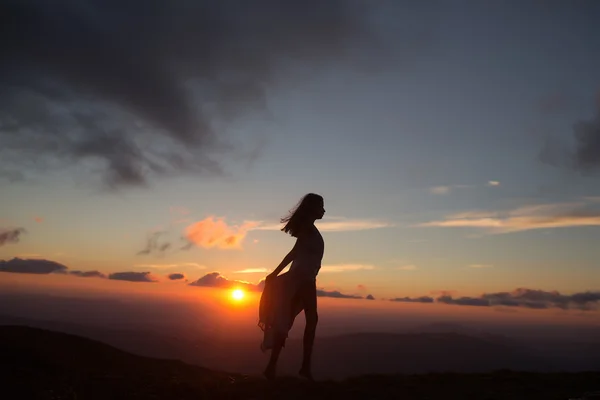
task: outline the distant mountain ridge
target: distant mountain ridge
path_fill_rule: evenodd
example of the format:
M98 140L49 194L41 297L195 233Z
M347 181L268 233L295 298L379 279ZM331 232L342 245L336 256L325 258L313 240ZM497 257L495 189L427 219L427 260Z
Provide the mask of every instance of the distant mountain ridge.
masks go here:
M600 384L600 372L543 374L503 371L485 374L470 374L446 373L415 375L369 375L337 382L318 382L313 384L296 379L282 378L271 384L259 377L213 371L178 361L137 356L100 342L74 335L30 327L6 325L0 327L0 382L4 399L68 399L89 400L112 399L229 399L283 398L292 400L309 398L318 399L386 399L477 398L512 399L567 399L598 388ZM359 335L352 340L370 340L370 335ZM444 336L433 334L430 340Z
M562 369L555 361L499 337L480 337L450 332L426 332L422 333L359 333L328 337L317 337L315 344L314 365L315 375L330 379L338 379L370 373L382 374L442 372L486 372L502 369L548 372ZM260 352L257 340L225 341L210 337L198 337L194 340L173 335L163 335L155 332L105 328L46 321L33 321L12 317L0 317L0 325L24 325L69 333L101 341L121 349L145 356L174 359L178 359L193 364L223 370L257 374L261 372L268 356ZM290 338L282 355L280 369L283 374L295 375L301 358L302 344L301 338Z

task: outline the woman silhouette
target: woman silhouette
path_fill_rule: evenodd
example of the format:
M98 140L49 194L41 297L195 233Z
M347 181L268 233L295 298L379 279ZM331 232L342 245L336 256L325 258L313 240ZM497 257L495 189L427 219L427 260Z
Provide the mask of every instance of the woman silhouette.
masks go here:
M316 328L318 320L317 307L316 277L320 269L324 251L324 241L314 222L323 217L325 212L323 197L312 192L303 197L295 209L291 211L287 217L280 219L285 225L281 230L296 238L296 242L293 248L283 259L277 268L266 278L267 282L274 279L291 261L290 270L285 274L291 285L286 285L285 290L294 291L288 294L291 298L291 307L292 319L302 310L304 310L306 322L303 340L303 360L299 375L312 380L311 359ZM288 333L278 333L274 338L270 360L264 372L265 377L272 380L275 376L278 358Z

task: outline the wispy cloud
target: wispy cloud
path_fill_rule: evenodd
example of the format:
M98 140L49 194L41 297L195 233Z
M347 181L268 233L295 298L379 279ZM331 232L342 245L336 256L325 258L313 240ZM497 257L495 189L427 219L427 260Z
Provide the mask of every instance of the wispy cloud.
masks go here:
M171 248L171 243L167 241L160 241L161 236L165 234L165 232L159 231L157 232L152 232L148 234L145 247L136 254L141 255L146 255L153 254L161 256L162 255Z
M406 271L412 271L417 269L417 266L412 264L408 264L406 265L398 266L393 269L399 270Z
M184 263L180 263L160 264L136 264L133 266L140 268L161 269L184 268L205 269L206 267L197 263L191 262Z
M600 207L592 202L586 201L579 202L531 205L507 211L471 211L463 213L450 215L444 219L417 224L419 227L472 228L481 229L489 233L506 233L539 229L544 229L589 226L600 226Z
M430 193L436 195L445 195L450 193L456 189L462 189L475 188L483 186L478 184L458 184L454 185L441 185L428 188ZM499 186L501 182L493 180L489 180L485 185L491 187Z
M24 228L0 228L0 248L6 244L14 243L18 243L22 234L26 232Z
M320 270L320 273L334 273L354 271L359 271L372 270L376 268L372 265L366 264L338 264L336 265L323 265Z
M430 188L430 193L438 195L441 195L449 193L451 190L451 186L438 186Z
M371 219L355 219L339 217L333 218L326 218L320 221L316 221L316 225L320 231L325 232L359 231L394 227L395 224L381 220ZM277 224L267 224L261 223L251 229L256 230L280 230L283 225Z
M248 268L242 270L234 271L234 273L246 274L259 273L266 273L270 271L266 268Z

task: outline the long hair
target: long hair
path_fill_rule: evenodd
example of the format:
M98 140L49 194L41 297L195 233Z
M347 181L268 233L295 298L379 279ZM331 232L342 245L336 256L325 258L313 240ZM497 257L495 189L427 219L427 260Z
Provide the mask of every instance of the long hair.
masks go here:
M281 219L281 223L285 223L285 226L281 230L286 233L289 233L292 237L297 237L303 233L314 221L313 217L319 208L322 207L323 201L323 197L317 194L309 193L302 198L295 208L291 210L287 216Z

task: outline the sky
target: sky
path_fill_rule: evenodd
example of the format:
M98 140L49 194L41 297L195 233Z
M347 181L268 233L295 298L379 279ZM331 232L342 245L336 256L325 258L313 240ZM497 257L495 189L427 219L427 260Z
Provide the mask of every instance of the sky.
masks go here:
M306 193L315 192L324 196L326 215L317 225L325 239L325 253L317 284L324 295L451 302L466 305L494 299L532 308L565 304L594 309L600 301L600 271L598 267L600 230L600 29L596 21L600 6L596 1L412 2L294 1L220 2L158 3L151 7L134 0L114 1L45 4L9 1L0 6L0 23L10 28L0 41L0 119L0 259L4 273L96 271L91 277L143 282L175 280L205 286L230 286L232 281L245 281L254 286L278 265L295 241L280 231L279 221Z

